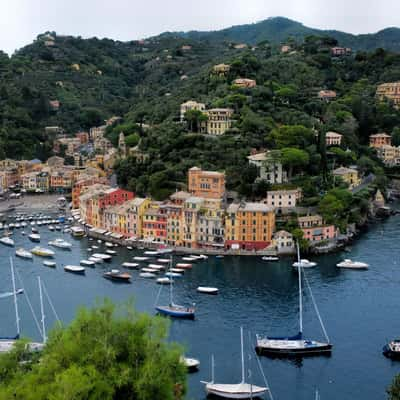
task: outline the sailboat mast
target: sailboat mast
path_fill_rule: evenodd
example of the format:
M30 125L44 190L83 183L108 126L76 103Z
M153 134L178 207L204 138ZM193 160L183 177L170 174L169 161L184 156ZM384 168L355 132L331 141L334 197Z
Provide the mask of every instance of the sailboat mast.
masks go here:
M172 307L173 303L173 278L170 274L170 279L171 281L169 287L170 285L170 304ZM171 272L172 264L172 254L170 257L170 265L169 272Z
M14 271L14 267L12 257L10 257L11 274L12 278L13 293L15 310L16 322L17 332L18 338L20 335L20 322L18 308L17 296L16 289L15 278Z
M42 330L42 335L43 343L46 343L47 338L46 335L45 318L43 302L42 289L41 279L39 275L38 278L39 291L40 301L41 314Z
M299 332L302 333L303 329L303 325L302 306L302 284L301 273L302 269L300 255L299 243L297 240L297 247L298 267L298 276L299 296Z
M244 356L243 339L243 329L242 325L240 329L241 335L241 359L242 375L242 379L241 383L244 383L245 381L245 373L244 360Z
M214 361L214 354L212 354L211 357L211 383L214 383L215 376L214 375L215 364Z

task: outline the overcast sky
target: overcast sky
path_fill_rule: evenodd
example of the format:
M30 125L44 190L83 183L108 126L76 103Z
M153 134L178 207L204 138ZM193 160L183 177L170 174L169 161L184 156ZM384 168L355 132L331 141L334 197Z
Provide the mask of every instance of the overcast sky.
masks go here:
M31 42L38 34L48 30L63 34L79 35L83 37L105 37L122 40L140 39L166 31L187 30L213 30L240 24L255 22L274 16L283 16L299 21L308 26L325 29L336 29L354 33L364 33L375 32L387 26L400 26L400 0L216 0L35 0L0 0L0 49L9 53Z

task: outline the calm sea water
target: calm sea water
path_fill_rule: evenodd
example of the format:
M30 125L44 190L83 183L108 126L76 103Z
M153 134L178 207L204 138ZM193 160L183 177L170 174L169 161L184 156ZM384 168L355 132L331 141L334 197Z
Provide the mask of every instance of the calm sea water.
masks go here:
M298 400L313 399L317 387L323 400L385 399L386 388L395 374L400 372L400 363L392 362L381 355L381 348L389 339L400 335L400 321L398 307L400 292L400 216L395 216L369 230L352 248L351 253L322 256L314 259L319 263L316 268L306 271L334 349L331 357L308 358L297 362L279 359L261 358L261 364L269 382L275 400ZM276 263L266 263L257 258L226 257L222 260L211 257L207 261L199 262L176 283L174 290L176 303L197 303L196 321L171 321L171 339L182 343L187 349L187 355L201 359L200 371L189 376L189 399L205 399L204 389L200 381L210 378L210 354L214 354L216 362L216 381L228 383L240 381L240 325L245 328L246 350L253 349L255 334L296 334L298 327L298 297L297 274L292 271L290 258ZM16 266L35 309L39 315L37 275L43 279L60 318L65 321L70 321L79 305L93 305L97 298L107 296L116 301L123 301L134 296L138 310L154 313L154 304L160 287L154 281L140 279L137 271L132 271L133 281L131 285L116 284L102 278L102 272L112 266L117 267L124 261L129 261L140 252L117 248L118 254L112 262L86 269L86 276L78 276L63 272L62 264L79 264L79 260L89 258L87 248L94 244L100 246L98 252L105 251L104 245L85 239L77 240L58 232L51 232L44 226L39 228L42 238L41 245L48 247L47 242L54 237L64 237L73 243L72 251L56 250L57 268L53 270L43 266L41 258L35 257L34 261L15 259ZM304 335L317 340L323 337L310 297L304 292ZM0 299L0 335L11 335L15 333L14 313L12 299ZM11 289L10 273L7 256L14 254L15 249L0 245L0 292ZM40 337L24 297L20 295L19 300L23 334L38 339ZM345 257L370 263L369 271L338 270L334 265ZM255 384L264 384L253 353L250 361L246 360L252 371L252 379ZM195 293L198 285L217 286L220 290L219 296L209 296ZM31 250L34 245L16 229L13 237L17 245ZM167 304L168 299L168 287L162 290L159 303ZM46 305L47 324L54 324L54 318Z

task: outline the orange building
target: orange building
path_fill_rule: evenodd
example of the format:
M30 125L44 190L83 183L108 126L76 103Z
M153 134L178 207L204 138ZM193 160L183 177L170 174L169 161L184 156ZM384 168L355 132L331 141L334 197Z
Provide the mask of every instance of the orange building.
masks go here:
M107 185L108 183L108 179L104 177L89 177L87 178L78 180L73 186L72 191L72 208L77 209L75 208L79 208L79 199L81 195L81 193L91 186L95 184L102 184Z
M259 250L266 248L271 243L273 234L275 230L275 217L274 208L261 203L256 203L244 202L239 204L232 204L228 207L225 222L225 246L227 249Z
M379 148L385 146L391 146L391 136L385 133L376 133L378 134L370 135L370 147Z
M209 198L213 198L220 199L225 197L225 174L220 172L212 171L204 171L197 167L191 167L188 172L188 190L192 196L198 197Z

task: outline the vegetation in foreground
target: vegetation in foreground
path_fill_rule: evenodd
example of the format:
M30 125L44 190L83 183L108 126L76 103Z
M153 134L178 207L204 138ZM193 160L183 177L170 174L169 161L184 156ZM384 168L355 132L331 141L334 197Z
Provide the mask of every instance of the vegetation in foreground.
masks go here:
M166 342L168 327L166 319L137 312L131 304L113 305L110 300L105 300L92 309L81 308L76 317L68 326L58 326L51 331L45 350L41 353L29 354L25 349L24 341L20 342L11 353L0 356L0 399L41 400L89 400L133 399L137 400L172 399L184 398L186 368L178 361L182 352L180 346Z

